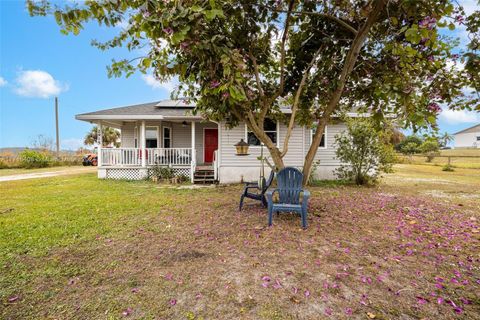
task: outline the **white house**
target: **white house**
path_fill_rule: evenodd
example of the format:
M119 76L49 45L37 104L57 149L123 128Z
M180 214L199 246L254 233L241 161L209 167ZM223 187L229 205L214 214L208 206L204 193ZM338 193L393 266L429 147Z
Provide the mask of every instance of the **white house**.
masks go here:
M480 124L478 124L463 130L456 133L454 133L454 140L455 140L454 144L455 148L480 148Z
M110 109L76 115L76 119L96 124L100 127L110 126L121 130L121 148L98 148L98 178L141 179L146 177L151 167L157 165L171 167L178 174L189 176L193 182L200 177L204 179L210 174L212 179L222 183L231 183L243 181L255 181L259 177L261 146L254 134L250 132L244 122L229 130L224 122L215 122L206 120L199 115L194 115L190 112L195 106L182 100L165 100ZM334 120L327 127L315 160L321 160L314 173L319 178L329 179L334 178L334 170L341 164L335 157L334 137L346 129L345 123ZM296 125L291 135L288 152L284 158L285 165L301 168L312 139L312 129ZM283 145L287 127L283 122L267 120L264 129L279 146ZM235 145L242 139L249 143L249 155L237 156ZM268 150L264 147L264 154L268 156Z

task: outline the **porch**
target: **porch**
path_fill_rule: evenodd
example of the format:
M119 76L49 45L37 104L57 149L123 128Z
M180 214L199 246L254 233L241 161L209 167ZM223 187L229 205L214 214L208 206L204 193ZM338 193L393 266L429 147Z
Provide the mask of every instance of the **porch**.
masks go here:
M115 179L129 179L136 180L149 177L152 172L152 168L157 166L170 168L176 176L187 176L192 183L197 182L199 176L203 177L202 181L205 182L207 176L210 182L218 181L218 157L217 153L218 143L218 124L212 122L177 120L167 121L154 121L150 120L134 121L123 121L115 126L121 130L121 146L117 148L99 146L98 151L98 169L100 178ZM100 121L96 123L100 133L103 126L117 124L110 121Z

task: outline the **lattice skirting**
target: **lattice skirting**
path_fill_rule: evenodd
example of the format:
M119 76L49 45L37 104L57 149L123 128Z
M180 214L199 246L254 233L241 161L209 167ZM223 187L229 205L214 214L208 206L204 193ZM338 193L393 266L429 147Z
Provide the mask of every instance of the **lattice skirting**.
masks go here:
M106 179L111 179L132 180L140 180L144 178L145 177L144 172L146 172L142 169L136 168L107 168L106 171Z
M151 169L139 168L104 168L105 172L103 178L109 179L130 180L140 180L148 177L149 179L151 176ZM183 176L190 177L190 171L191 171L190 167L181 167L175 168L174 166L173 171L175 176Z

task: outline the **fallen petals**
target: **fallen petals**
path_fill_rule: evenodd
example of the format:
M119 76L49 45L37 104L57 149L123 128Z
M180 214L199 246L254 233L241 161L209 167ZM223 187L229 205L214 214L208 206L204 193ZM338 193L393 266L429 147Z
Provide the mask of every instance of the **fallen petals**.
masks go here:
M18 300L19 298L19 296L17 295L10 297L8 300L9 303L12 303Z
M129 307L123 311L122 314L124 316L129 316L133 311L133 309Z
M175 299L171 299L169 302L169 303L171 306L175 306L177 304L177 300Z

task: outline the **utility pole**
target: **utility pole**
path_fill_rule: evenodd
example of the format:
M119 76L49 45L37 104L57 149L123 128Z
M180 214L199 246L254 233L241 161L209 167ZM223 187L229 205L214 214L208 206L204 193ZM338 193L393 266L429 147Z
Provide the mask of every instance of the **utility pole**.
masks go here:
M59 158L60 154L59 134L59 130L58 113L58 97L55 97L55 111L56 129L56 148L57 158Z

